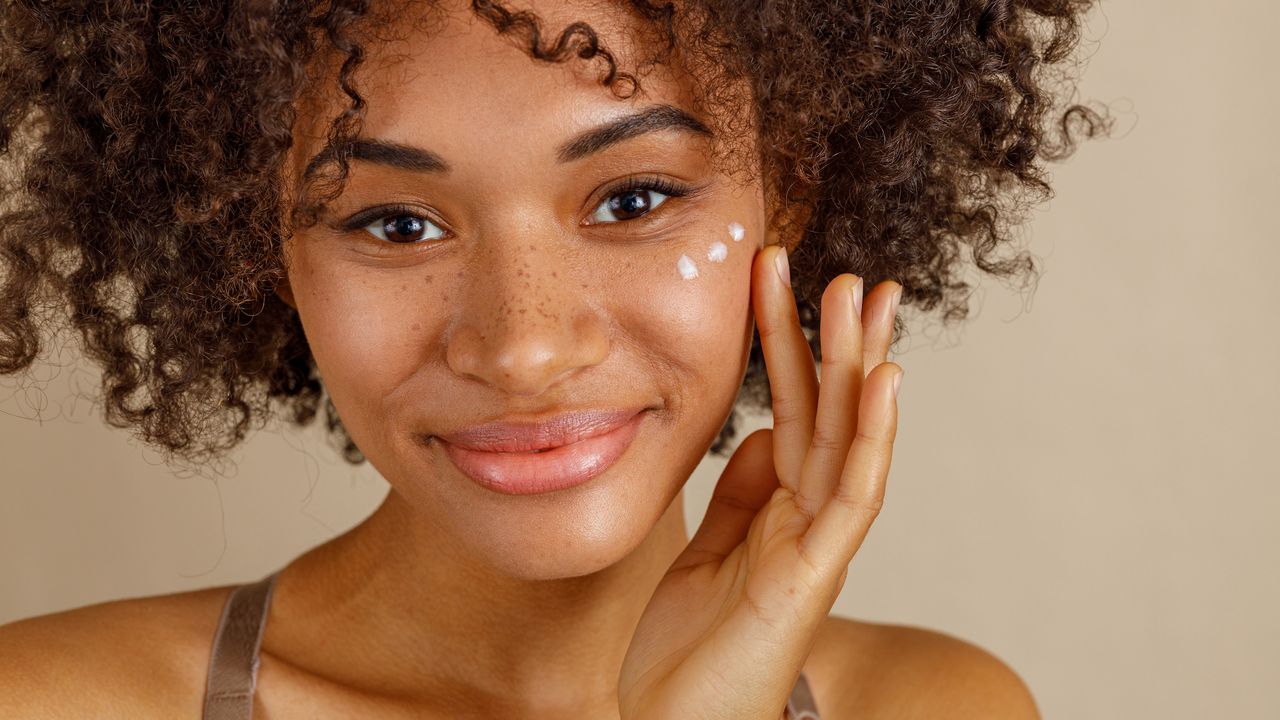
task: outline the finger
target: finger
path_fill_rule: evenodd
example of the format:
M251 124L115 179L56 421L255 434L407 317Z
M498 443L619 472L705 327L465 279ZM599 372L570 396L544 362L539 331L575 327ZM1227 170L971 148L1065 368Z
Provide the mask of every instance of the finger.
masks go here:
M893 327L902 288L901 284L891 281L879 283L865 298L862 315L863 331L863 359L864 374L868 373L878 365L887 360L892 337Z
M846 273L838 276L829 283L823 295L820 331L822 355L817 406L814 430L802 470L797 504L806 517L813 518L831 494L840 479L857 426L859 399L863 382L863 345L861 317L856 305L861 299L863 283L858 276Z
M753 269L752 302L772 397L774 462L781 485L796 493L804 457L812 437L818 390L814 358L801 328L795 301L789 283L780 276L777 264L779 256L784 267L787 259L784 247L771 245L758 252Z
M896 437L898 412L893 379L903 371L896 363L888 362L877 366L866 378L859 410L858 429L851 445L842 478L831 498L822 506L810 527L799 543L800 555L811 564L820 577L834 578L848 566L882 507L886 482L892 458L892 447Z
M751 523L779 487L778 478L773 471L771 430L765 428L753 432L746 437L731 457L718 481L701 524L686 548L671 566L671 571L709 562L719 562L746 539Z

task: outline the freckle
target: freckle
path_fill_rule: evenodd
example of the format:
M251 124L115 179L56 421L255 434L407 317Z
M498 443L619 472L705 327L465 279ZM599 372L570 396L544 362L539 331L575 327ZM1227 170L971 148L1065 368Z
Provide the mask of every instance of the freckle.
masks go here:
M707 254L708 259L714 262L723 262L727 256L727 246L721 242L717 241L712 243Z
M745 238L745 228L739 223L733 222L728 225L728 230L731 237L734 242L739 242Z
M554 278L558 277L556 271L552 271L551 276Z
M416 331L420 330L420 323L414 323L412 326L412 330Z
M520 308L519 310L519 314L523 315L527 313L527 308Z
M432 276L425 276L424 279L424 284L431 284L433 279Z
M698 273L695 263L686 255L681 255L677 262L677 268L683 278L687 280L698 277Z

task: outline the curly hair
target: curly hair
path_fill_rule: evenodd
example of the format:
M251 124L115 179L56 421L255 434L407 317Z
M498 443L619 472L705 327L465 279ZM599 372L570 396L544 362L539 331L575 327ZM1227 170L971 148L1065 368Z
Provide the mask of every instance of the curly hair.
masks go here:
M0 375L30 369L53 322L68 322L102 372L104 417L174 459L199 464L220 459L278 404L291 423L307 426L322 409L332 442L352 465L364 461L323 388L298 315L272 291L284 275L282 246L290 231L315 221L316 210L339 193L348 167L341 153L319 199L306 187L289 218L281 217L283 159L292 142L297 99L310 87L309 62L323 51L342 59L335 79L350 103L328 126L334 144L358 135L366 102L353 82L370 37L358 31L373 14L368 0L232 0L220 3L161 3L121 0L8 0L0 4ZM1026 251L1001 255L1023 210L1051 195L1041 161L1065 159L1080 138L1101 135L1110 127L1105 113L1074 103L1069 62L1092 0L693 0L685 3L627 0L617 4L655 32L653 64L697 56L713 67L698 95L714 105L736 78L750 87L754 129L772 222L788 229L794 293L816 359L821 292L834 275L854 271L871 287L887 278L903 285L902 305L939 313L946 324L968 317L964 248L980 271L1007 278L1034 276L1036 264ZM637 73L624 71L590 24L578 22L548 34L540 17L490 0L472 0L470 10L539 62L598 62L601 83L623 98L641 87ZM758 338L754 339L739 401L710 451L725 455L742 404L764 410L771 401ZM893 330L895 344L905 328L900 317Z

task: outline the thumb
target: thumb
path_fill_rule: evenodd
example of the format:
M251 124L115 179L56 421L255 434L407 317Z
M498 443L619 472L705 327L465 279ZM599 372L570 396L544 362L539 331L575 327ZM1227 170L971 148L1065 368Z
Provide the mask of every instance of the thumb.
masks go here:
M773 463L771 429L765 428L753 432L745 438L730 459L718 481L702 522L688 546L672 565L672 571L707 563L720 561L744 541L754 519L780 486Z

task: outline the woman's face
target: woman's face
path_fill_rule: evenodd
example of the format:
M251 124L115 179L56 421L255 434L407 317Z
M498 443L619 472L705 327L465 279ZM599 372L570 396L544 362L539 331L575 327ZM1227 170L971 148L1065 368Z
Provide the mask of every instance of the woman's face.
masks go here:
M413 31L402 41L374 46L356 81L369 106L361 138L421 149L414 154L383 152L352 160L344 192L316 225L290 238L288 283L279 292L298 311L325 386L350 434L368 459L425 521L462 551L516 577L545 578L583 575L615 563L641 543L665 511L722 427L743 379L753 326L749 302L749 267L765 233L761 185L719 173L709 162L709 122L694 113L687 79L656 74L642 77L644 92L620 101L598 82L599 61L540 64L462 7L427 33ZM551 492L517 495L488 488L462 472L438 437L494 421L535 422L572 410L643 408L634 439L610 467L584 484ZM553 31L578 18L592 23L629 70L628 22L598 5L559 3L533 6ZM344 98L332 95L303 112L289 164L291 183L323 145L323 131Z

